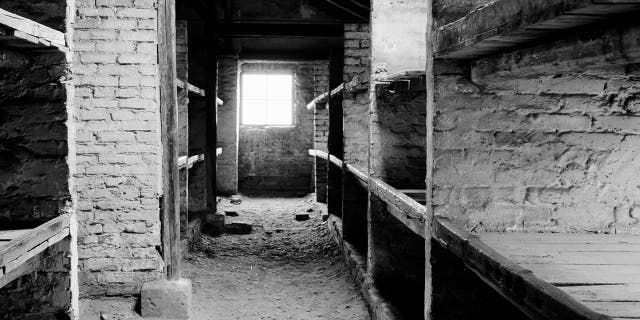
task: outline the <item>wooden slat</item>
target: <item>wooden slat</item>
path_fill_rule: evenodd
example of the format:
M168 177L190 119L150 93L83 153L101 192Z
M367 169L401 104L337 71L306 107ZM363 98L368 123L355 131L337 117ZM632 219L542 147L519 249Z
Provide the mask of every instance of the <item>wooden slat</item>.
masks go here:
M17 15L2 9L0 9L0 25L2 25L15 30L13 34L16 38L21 38L32 43L44 46L50 44L58 48L65 48L65 40L64 33L38 23L29 19Z
M177 87L183 89L187 89L189 93L192 93L197 95L201 97L206 97L206 91L196 86L184 81L185 80L177 79L176 81ZM225 103L218 97L216 97L216 101L218 105L222 105Z
M326 104L329 100L330 97L333 97L343 92L345 84L343 83L342 83L335 88L329 92L329 91L322 94L317 97L308 104L307 105L307 109L309 110L314 109L317 105L322 104Z
M198 154L200 155L190 156L192 157L183 156L178 158L178 166L180 169L191 168L192 168L195 163L203 162L205 158L205 154Z
M23 229L21 230L6 230L0 231L0 241L8 241L12 240L21 236L32 230L33 229Z
M362 172L355 167L349 164L345 165L346 170L355 176L360 184L365 188L368 188L369 182L369 176L366 174Z
M309 155L321 158L325 160L329 160L329 155L327 152L323 151L310 149L309 151Z
M398 191L381 180L374 178L370 178L369 187L370 191L376 195L389 206L387 211L395 217L408 228L418 235L424 238L425 234L424 232L426 216L426 208L415 201L406 195Z
M51 220L27 233L26 233L11 241L0 252L0 266L3 266L7 263L21 256L33 248L39 245L60 232L64 229L69 227L70 221L70 214L65 214Z

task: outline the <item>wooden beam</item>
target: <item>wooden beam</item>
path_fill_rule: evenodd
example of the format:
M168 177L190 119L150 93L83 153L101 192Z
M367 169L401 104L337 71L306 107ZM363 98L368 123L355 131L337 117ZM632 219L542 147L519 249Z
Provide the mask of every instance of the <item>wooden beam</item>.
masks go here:
M322 94L317 97L306 106L307 109L310 110L314 109L317 105L322 104L326 104L330 99L331 98L335 97L340 94L344 91L345 84L343 82L332 90L330 92L328 91Z
M13 36L42 46L53 46L61 49L66 47L66 43L64 33L51 28L31 20L12 13L2 9L0 9L0 25L7 27L14 30Z
M361 14L357 12L353 9L349 8L345 5L337 2L339 1L337 0L324 0L327 2L343 10L344 11L349 13L363 20L364 21L368 21L368 17L366 17Z
M206 92L205 90L198 87L182 80L178 79L177 82L177 87L183 89L187 88L186 89L191 93L195 94L201 97L206 97ZM218 105L222 105L225 103L218 97L216 97L216 101Z
M180 264L181 260L180 247L180 207L178 153L178 117L176 52L175 0L160 0L158 6L158 53L160 76L160 93L161 135L163 151L162 156L162 183L163 187L162 208L162 231L163 253L166 277L170 280L176 280L180 278Z
M205 33L211 37L211 41L207 41L206 54L208 58L206 64L206 90L209 94L206 95L206 125L205 152L206 174L206 199L207 213L208 217L204 217L206 221L214 221L210 218L217 212L217 134L217 102L215 98L217 95L217 78L218 74L217 65L217 51L216 44L218 29L216 25L217 10L215 5L210 8L209 15L210 19L205 22Z
M395 189L381 180L379 179L370 177L369 186L369 190L387 204L387 212L392 215L402 223L409 229L421 237L425 237L426 208L405 194Z

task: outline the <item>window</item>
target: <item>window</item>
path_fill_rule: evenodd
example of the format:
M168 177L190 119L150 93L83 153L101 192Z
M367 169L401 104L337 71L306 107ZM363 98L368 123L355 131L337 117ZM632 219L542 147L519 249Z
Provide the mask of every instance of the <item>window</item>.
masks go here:
M288 126L293 124L293 76L290 74L243 74L242 79L242 125Z

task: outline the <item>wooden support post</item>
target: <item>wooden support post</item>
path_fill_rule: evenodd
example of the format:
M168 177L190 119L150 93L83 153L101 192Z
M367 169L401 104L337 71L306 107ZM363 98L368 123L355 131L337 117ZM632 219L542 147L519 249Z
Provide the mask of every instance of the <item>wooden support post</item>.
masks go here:
M431 253L432 251L431 244L433 220L432 191L433 181L434 159L433 126L433 122L435 115L435 86L433 70L434 63L433 44L433 29L434 25L433 4L433 0L426 0L427 17L426 30L426 66L425 71L426 95L427 99L426 104L426 175L425 179L426 191L425 197L426 201L425 234L425 274L424 309L424 320L431 320L432 300L432 295L433 291L432 278Z
M205 91L207 92L206 97L206 144L205 151L206 173L206 194L207 216L205 221L210 221L213 216L217 211L217 182L216 178L217 174L217 157L216 153L217 145L217 67L216 28L216 16L217 12L215 4L211 4L209 19L206 23L206 32L211 38L207 43L207 60L206 69L207 81Z
M329 94L329 100L328 104L329 110L329 127L328 148L329 154L334 156L342 160L344 151L343 130L343 123L342 94L333 96ZM329 213L342 218L342 168L333 165L329 161L328 168L328 209ZM330 91L338 87L343 83L344 53L342 49L333 49L329 65L329 81Z
M160 0L158 12L158 56L160 75L160 99L162 154L162 183L163 187L162 210L162 230L163 256L165 264L165 272L168 280L176 280L180 278L180 231L178 145L178 109L176 79L176 43L175 20L175 0Z

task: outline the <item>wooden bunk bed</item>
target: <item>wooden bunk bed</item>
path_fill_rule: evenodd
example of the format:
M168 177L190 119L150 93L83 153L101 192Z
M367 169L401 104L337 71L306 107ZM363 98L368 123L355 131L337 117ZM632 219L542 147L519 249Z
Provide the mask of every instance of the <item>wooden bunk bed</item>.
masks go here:
M64 214L41 225L33 229L11 230L0 231L0 287L4 286L21 276L33 272L38 265L29 260L70 235L70 214Z
M459 228L445 217L436 217L432 223L431 237L456 256L481 279L532 319L587 319L591 320L620 319L640 319L640 237L629 235L603 234L496 233L471 233ZM424 190L397 190L382 181L370 177L356 168L341 161L331 160L333 156L318 150L309 150L310 155L327 160L353 175L363 187L368 189L386 203L388 212L416 234L425 237L426 209L422 203L426 201Z

